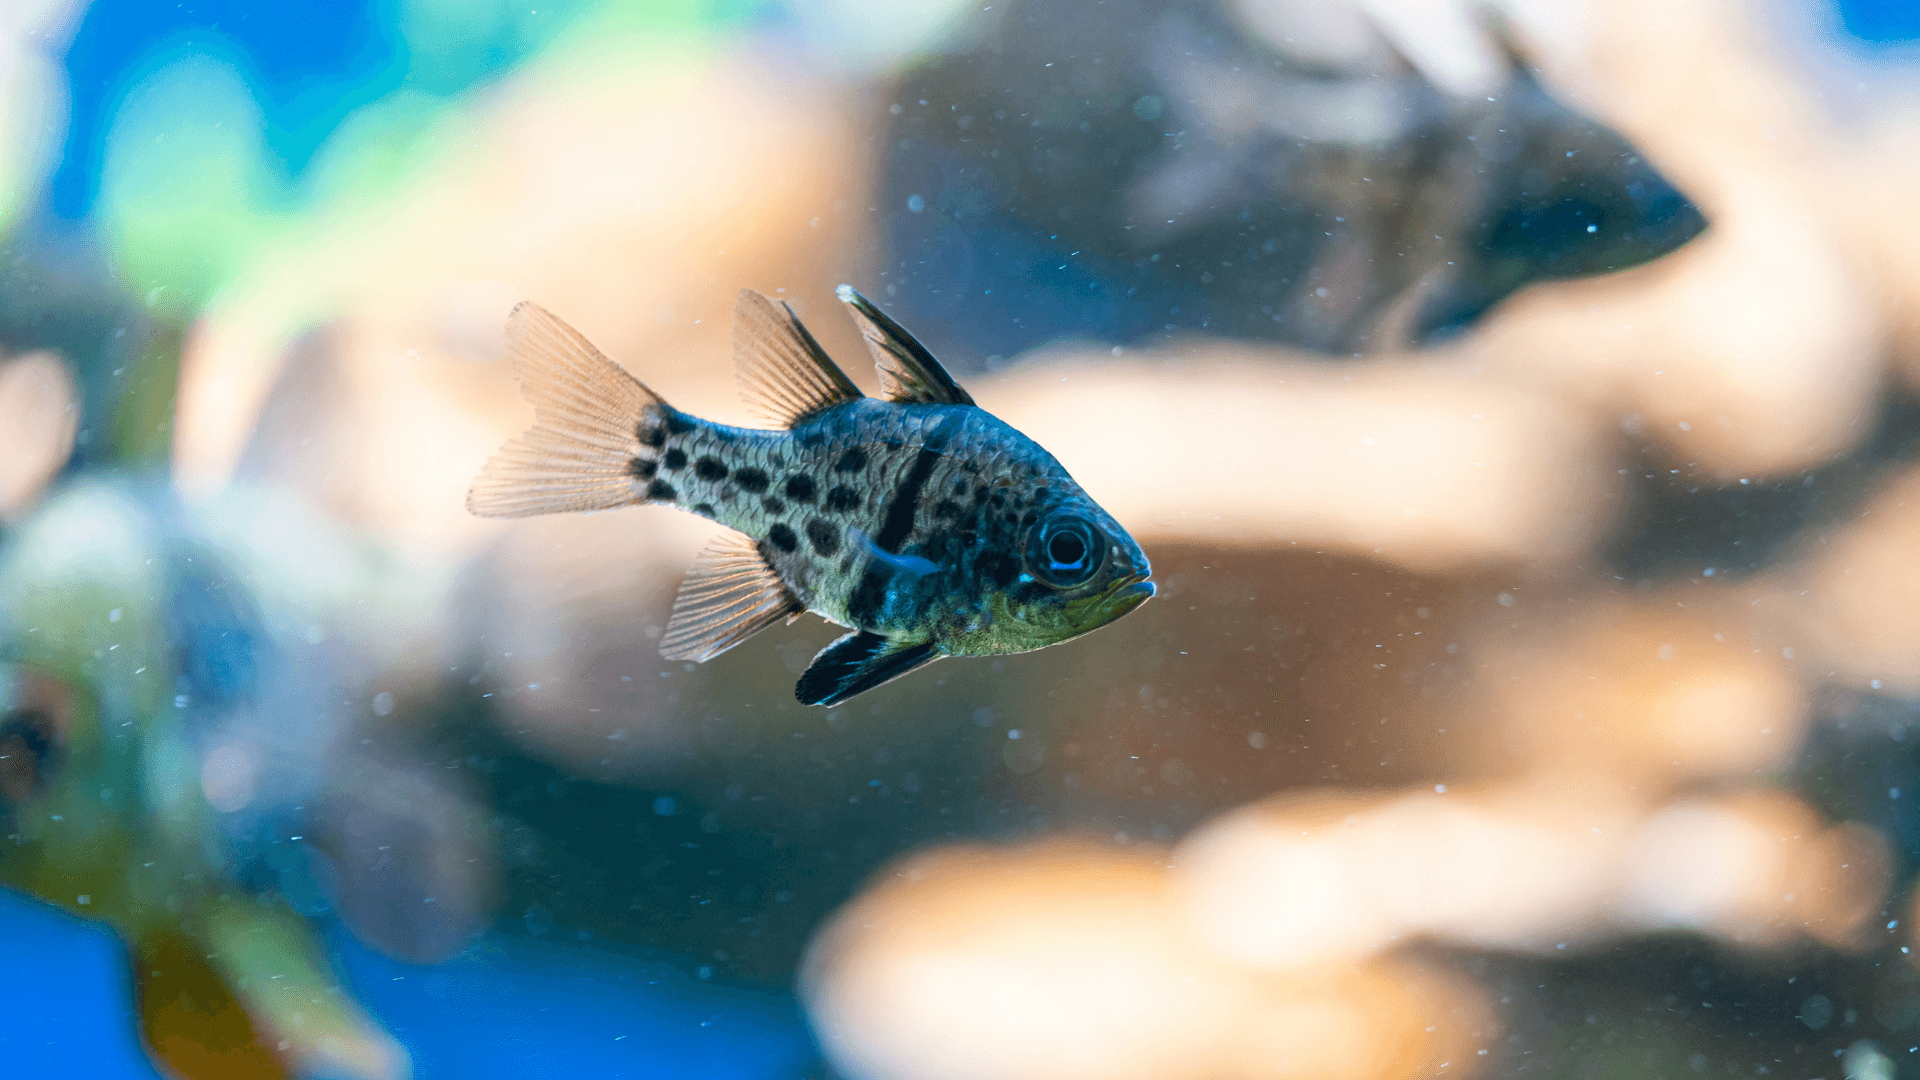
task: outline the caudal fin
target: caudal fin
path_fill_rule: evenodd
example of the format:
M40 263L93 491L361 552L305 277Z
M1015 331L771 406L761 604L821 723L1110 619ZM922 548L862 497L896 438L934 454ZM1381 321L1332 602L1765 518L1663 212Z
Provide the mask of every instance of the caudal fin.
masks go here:
M665 421L672 410L656 395L603 354L574 329L536 304L522 301L511 313L506 330L508 350L524 396L535 409L535 427L506 445L488 461L467 494L467 509L478 516L509 517L614 508L644 502L665 440Z

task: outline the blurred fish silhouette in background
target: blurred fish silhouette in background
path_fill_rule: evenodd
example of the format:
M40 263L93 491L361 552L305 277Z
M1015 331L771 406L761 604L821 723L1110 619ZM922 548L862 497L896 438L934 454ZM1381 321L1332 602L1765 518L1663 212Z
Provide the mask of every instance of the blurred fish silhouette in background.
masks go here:
M903 75L891 95L885 200L913 211L890 218L889 248L913 256L890 265L904 318L967 343L966 355L1011 354L1024 346L1009 334L1142 344L1199 331L1351 358L1427 344L1458 334L1504 297L1532 282L1624 269L1675 249L1706 226L1703 215L1615 131L1546 94L1518 55L1503 16L1464 5L1310 4L1248 0L1196 5L1073 2L1000 4L978 16L958 46Z
M82 483L60 492L0 548L0 653L6 678L4 719L0 719L0 790L7 816L0 880L116 928L131 948L145 1041L157 1056L186 1076L322 1074L381 1079L409 1074L407 1053L341 991L323 945L304 915L327 910L342 878L313 834L339 722L337 689L318 651L263 611L227 553L216 546L157 489Z
M1087 633L1135 609L1153 594L1147 560L1131 537L1084 492L1050 454L976 405L921 344L848 285L837 291L859 326L887 391L883 402L863 396L787 307L744 289L735 308L735 353L742 390L779 431L717 425L674 409L548 312L523 302L508 321L509 348L537 425L490 460L468 494L467 508L478 515L511 517L652 503L676 506L730 527L693 565L660 642L668 659L710 660L775 623L810 610L853 630L822 651L802 675L795 694L804 705L835 705L944 656L1025 653Z

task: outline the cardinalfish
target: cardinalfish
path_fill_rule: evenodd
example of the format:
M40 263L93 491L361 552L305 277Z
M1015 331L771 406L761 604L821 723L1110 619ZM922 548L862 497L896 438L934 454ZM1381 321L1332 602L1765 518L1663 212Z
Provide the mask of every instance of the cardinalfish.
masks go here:
M816 655L795 688L806 705L834 705L946 656L1010 654L1035 650L1093 631L1139 606L1154 594L1148 561L1136 542L1044 448L979 407L923 345L850 286L837 290L858 325L880 374L885 399L865 397L785 304L743 289L735 307L734 350L739 381L748 405L777 429L730 427L677 411L555 316L528 302L515 307L507 326L508 347L536 424L490 459L467 496L472 514L508 517L665 503L729 528L695 560L675 601L660 647L668 659L708 661L780 620L810 611L851 630Z

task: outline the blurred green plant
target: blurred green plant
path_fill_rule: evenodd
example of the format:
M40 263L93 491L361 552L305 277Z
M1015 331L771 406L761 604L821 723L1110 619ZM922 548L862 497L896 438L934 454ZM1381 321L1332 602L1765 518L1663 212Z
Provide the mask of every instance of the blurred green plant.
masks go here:
M102 235L124 281L158 316L195 310L237 274L252 253L272 244L303 217L342 201L377 200L388 194L444 141L443 120L473 88L537 57L574 55L587 68L609 68L660 46L693 48L740 26L756 7L748 0L560 0L547 4L401 0L388 17L401 42L401 87L356 111L332 134L303 175L295 176L272 156L247 56L215 34L196 33L159 44L132 79L107 136L97 214Z

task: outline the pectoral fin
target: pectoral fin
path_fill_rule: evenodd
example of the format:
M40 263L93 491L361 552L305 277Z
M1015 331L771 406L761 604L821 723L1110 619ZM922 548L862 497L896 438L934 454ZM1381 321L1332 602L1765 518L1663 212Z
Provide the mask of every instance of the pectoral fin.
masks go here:
M796 696L802 704L832 706L908 673L942 656L932 642L902 642L865 631L855 631L836 640L817 655L796 686Z

